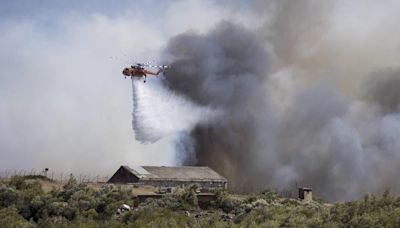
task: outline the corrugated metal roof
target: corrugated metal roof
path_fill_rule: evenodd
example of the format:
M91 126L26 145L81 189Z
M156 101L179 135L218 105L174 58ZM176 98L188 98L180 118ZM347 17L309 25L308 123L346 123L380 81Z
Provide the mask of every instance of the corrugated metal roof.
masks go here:
M141 168L148 172L150 174L144 174L143 170L136 170L135 167L127 167L131 172L137 176L142 180L167 180L190 181L227 181L227 180L209 167L193 166L181 166L177 167L157 166L142 166Z
M146 175L150 174L149 172L142 167L140 166L132 166L132 169L136 171L138 173L142 175Z

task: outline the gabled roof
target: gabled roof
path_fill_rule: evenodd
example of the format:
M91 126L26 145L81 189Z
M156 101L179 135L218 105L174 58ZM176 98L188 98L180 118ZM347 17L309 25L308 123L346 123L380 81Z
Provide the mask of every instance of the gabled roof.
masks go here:
M209 167L193 166L181 166L177 167L157 166L142 166L134 167L122 166L126 169L129 170L132 174L136 176L141 180L160 180L183 181L219 181L226 182L227 180Z

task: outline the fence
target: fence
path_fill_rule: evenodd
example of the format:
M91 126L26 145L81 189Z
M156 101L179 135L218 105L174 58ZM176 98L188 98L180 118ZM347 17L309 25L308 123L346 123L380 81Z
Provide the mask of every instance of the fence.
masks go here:
M108 181L109 177L110 176L94 175L80 174L74 173L48 172L50 171L42 170L40 171L32 169L33 170L26 170L20 169L22 170L8 170L0 171L0 178L9 178L15 176L37 176L39 175L44 176L54 181L56 181L62 183L66 183L69 179L71 174L73 175L78 182L79 183L104 183Z

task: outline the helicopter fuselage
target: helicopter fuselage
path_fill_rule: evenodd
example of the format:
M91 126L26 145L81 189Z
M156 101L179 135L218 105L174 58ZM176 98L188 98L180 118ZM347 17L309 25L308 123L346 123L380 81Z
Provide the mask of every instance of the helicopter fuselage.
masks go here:
M124 74L122 75L133 77L141 77L146 76L146 71L144 69L140 69L131 67L129 68L125 68L122 73Z
M160 69L156 72L149 71L145 69L143 68L145 67L133 66L132 67L126 68L122 71L122 73L125 77L136 77L140 78L143 77L145 78L144 83L146 80L146 76L149 75L159 75L159 74L161 71L161 69Z

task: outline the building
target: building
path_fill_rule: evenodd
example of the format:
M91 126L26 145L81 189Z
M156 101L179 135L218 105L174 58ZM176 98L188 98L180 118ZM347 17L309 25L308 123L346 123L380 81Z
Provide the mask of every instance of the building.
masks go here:
M301 187L303 188L299 188L299 198L305 201L312 201L312 188Z
M209 167L191 166L170 167L162 166L134 166L136 167L121 166L109 180L108 183L142 185L148 185L156 187L174 188L175 187L184 187L196 184L202 189L211 189L220 188L227 189L227 179L223 177Z

